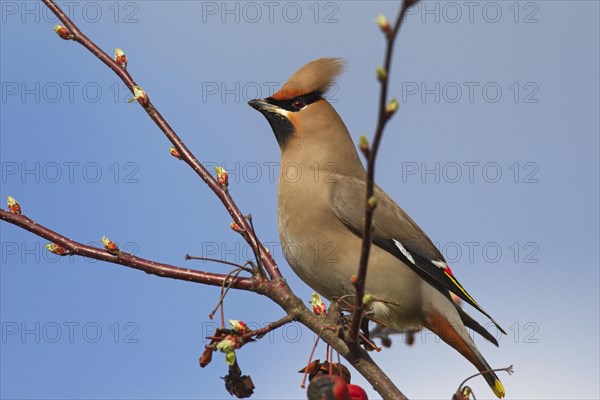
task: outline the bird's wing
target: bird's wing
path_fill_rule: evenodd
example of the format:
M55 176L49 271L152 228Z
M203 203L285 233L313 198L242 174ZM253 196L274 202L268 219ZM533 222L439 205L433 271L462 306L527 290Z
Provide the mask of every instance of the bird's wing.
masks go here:
M492 321L501 332L506 333L494 320L473 298L458 281L445 261L443 256L427 236L420 228L383 190L376 186L375 193L377 200L377 206L374 215L372 240L374 244L384 249L397 257L429 283L445 295L450 291L478 310ZM332 203L333 211L342 222L358 236L362 236L364 215L364 196L366 192L366 183L361 179L347 176L337 177L337 181L332 188Z

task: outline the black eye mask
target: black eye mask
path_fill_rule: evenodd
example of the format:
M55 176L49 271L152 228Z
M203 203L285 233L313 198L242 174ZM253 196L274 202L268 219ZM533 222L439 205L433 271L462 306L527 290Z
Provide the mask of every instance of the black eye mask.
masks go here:
M277 100L271 97L267 98L266 101L271 104L291 112L296 112L301 110L308 105L313 103L323 98L321 91L315 91L308 94L296 97L292 99L284 100Z

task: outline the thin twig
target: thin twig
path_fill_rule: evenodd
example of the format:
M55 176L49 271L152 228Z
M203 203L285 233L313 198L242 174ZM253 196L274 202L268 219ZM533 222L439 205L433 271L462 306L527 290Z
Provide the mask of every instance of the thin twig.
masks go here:
M223 303L224 299L228 292L232 284L227 282L232 281L231 277L235 273L234 280L238 276L242 269L236 268L228 273L226 279L222 282L221 288L220 297L215 307L208 316L212 320L216 311L221 309L221 328L224 328L224 316ZM224 288L227 283L228 285L227 289Z
M255 247L251 247L254 253L256 261L256 272L262 276L263 274L264 276L264 271L260 256L259 255L259 249L258 251ZM253 222L252 214L248 214L247 219L250 225L251 229L251 233L254 237L254 241L258 242L258 240Z
M492 374L495 372L505 371L506 372L510 375L514 372L513 367L513 365L511 365L507 367L494 369L486 371L482 371L472 375L468 377L463 381L462 381L457 390L457 392L460 392L467 381L480 375L488 374Z
M286 315L286 316L276 321L271 323L264 327L246 333L241 336L242 340L247 340L253 337L261 337L270 332L290 322L294 321L294 317L290 315Z
M232 262L225 260L212 258L208 257L192 256L188 254L186 254L184 258L186 260L199 260L212 262L224 264L237 267L238 268L247 272L251 273L255 272L252 269L240 264Z
M377 346L376 343L369 338L365 335L359 332L359 338L363 340L365 344L372 348L374 350L378 352L379 352L383 349L382 348Z
M364 310L363 298L365 294L365 287L367 270L372 238L372 224L375 207L369 205L369 200L373 197L374 191L375 161L384 129L391 116L386 110L388 102L388 91L390 70L394 46L394 43L407 10L417 2L414 0L404 0L390 34L386 36L387 41L383 69L385 73L383 79L381 79L381 87L379 103L379 115L376 130L373 141L368 153L367 172L365 203L365 215L363 229L363 236L360 261L358 273L355 283L356 292L355 305L352 321L349 333L349 338L352 342L357 340L359 330Z
M305 371L300 386L301 388L305 388L305 384L308 374L308 369L311 363L315 351L317 346L320 339L319 335L317 335L309 356L307 364L305 368Z

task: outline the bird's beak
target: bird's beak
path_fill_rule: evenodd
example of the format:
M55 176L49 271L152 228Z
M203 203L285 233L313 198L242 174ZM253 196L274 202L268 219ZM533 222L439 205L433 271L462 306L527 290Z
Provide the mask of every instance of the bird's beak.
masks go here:
M258 98L260 99L254 99L249 101L248 104L253 108L260 112L271 112L275 111L277 107L269 103L266 99L262 98Z

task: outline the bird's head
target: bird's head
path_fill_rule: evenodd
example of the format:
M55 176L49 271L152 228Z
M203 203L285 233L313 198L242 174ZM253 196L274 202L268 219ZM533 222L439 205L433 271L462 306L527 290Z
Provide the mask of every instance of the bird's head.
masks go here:
M350 136L343 122L335 110L324 96L344 67L344 60L337 58L321 58L310 62L296 71L278 91L268 98L256 99L249 101L249 105L262 113L270 124L283 154L293 152L299 149L306 151L314 151L320 148L334 148L343 153L346 151L355 152Z

